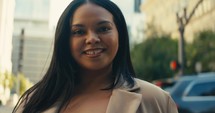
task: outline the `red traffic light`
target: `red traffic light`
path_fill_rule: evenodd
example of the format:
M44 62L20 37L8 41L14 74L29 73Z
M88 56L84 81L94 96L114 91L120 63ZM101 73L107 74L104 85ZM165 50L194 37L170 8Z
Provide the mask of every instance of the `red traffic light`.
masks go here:
M177 61L175 60L174 60L170 62L170 68L173 70L177 70L179 67L179 65Z

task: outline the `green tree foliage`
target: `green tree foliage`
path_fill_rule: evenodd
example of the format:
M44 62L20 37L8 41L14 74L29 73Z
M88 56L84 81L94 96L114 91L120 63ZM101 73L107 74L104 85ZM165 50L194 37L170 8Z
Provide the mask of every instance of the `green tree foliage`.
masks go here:
M23 74L19 74L18 76L19 80L19 85L20 95L21 95L28 89L33 85L29 80L29 79L26 78ZM18 84L17 83L17 85L18 85Z
M131 51L132 62L134 66L135 71L138 77L145 80L150 81L158 79L170 77L174 75L174 73L170 68L170 62L177 59L177 41L172 39L168 36L163 36L161 37L151 37L146 40L143 42L135 46L134 47Z
M33 85L23 74L18 74L18 76L16 76L10 73L7 72L3 74L0 74L0 85L2 85L5 89L6 87L11 88L9 89L13 92L16 92L16 88L19 87L19 91L21 95L22 94Z
M8 72L4 72L6 73L1 73L0 76L0 85L2 85L4 87L9 87L11 90L13 86L14 88L14 84L15 78L13 74Z
M187 72L191 73L195 73L196 72L195 67L196 63L200 62L202 65L202 72L204 72L215 71L215 32L209 31L202 31L204 32L197 33L197 34L194 39L193 43L189 44L186 49L187 57Z

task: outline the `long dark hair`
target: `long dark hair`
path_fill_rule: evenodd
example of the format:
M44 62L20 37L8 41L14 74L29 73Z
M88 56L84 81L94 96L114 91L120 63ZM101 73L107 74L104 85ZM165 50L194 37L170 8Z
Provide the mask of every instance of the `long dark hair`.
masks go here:
M73 15L76 9L80 6L87 3L92 3L102 7L109 11L113 16L118 32L119 36L119 48L113 62L112 72L114 76L112 83L107 89L113 89L117 87L117 86L121 86L126 81L130 87L134 86L134 82L133 78L135 75L131 62L129 48L129 38L126 23L123 15L119 8L112 2L108 0L73 0L67 7L64 11L59 20L57 26L55 36L54 50L51 62L47 72L41 81L40 81L22 95L19 101L15 107L13 113L21 106L19 105L24 105L23 109L23 113L36 113L44 111L52 106L58 102L59 102L58 113L66 105L68 105L70 99L73 97L74 91L78 83L78 73L79 69L77 64L71 54L70 49L69 41L71 29L70 31L70 22L72 21Z

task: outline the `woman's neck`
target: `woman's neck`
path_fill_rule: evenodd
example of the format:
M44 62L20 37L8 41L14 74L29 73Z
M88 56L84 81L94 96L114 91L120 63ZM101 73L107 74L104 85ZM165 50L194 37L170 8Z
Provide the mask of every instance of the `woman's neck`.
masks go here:
M110 67L108 68L99 70L91 71L87 70L81 71L80 76L81 81L80 84L79 88L82 89L83 89L84 92L89 92L98 91L107 87L110 85L112 76L112 68Z

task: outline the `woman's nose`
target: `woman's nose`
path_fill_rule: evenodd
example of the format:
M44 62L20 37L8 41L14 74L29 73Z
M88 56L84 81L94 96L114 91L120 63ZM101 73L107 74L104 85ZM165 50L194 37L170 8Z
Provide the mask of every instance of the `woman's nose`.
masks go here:
M91 32L87 35L86 40L86 44L95 44L100 42L100 39L98 34L94 32Z

